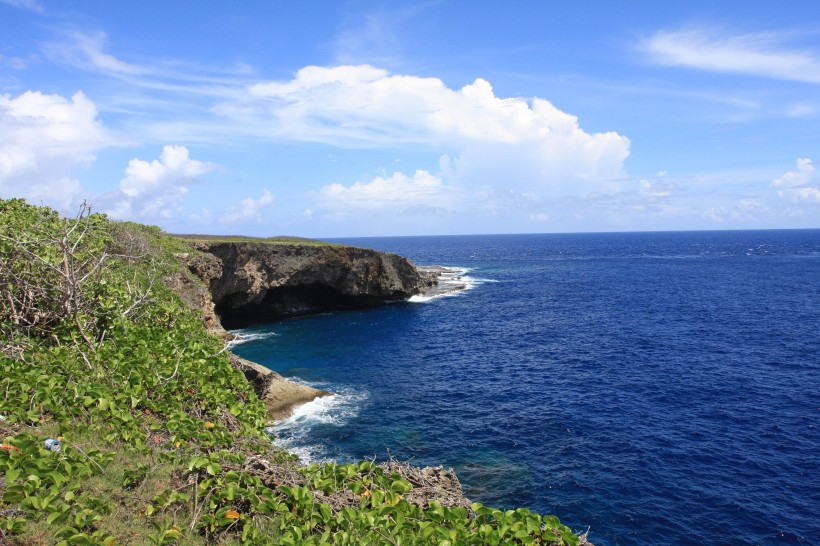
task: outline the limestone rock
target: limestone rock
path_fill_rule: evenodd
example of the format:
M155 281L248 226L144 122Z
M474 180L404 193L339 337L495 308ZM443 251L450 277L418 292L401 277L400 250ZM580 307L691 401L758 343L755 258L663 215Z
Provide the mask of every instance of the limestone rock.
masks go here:
M221 263L212 255L201 253L182 253L174 256L187 265L189 270L176 271L164 279L166 285L177 293L186 305L190 308L201 313L203 323L209 331L222 337L228 337L215 311L215 305L207 287L203 282L200 276L192 274L193 269L205 272L210 275L219 275L221 271Z
M257 242L200 242L192 244L197 250L215 257L219 264L207 258L188 259L187 265L208 287L223 326L229 328L291 315L322 310L366 307L408 298L423 291L435 282L435 278L427 274L421 274L409 260L398 255L360 248L332 245L276 244Z
M271 416L275 420L285 419L291 415L294 408L320 397L329 396L331 393L293 382L286 379L279 374L265 367L232 354L229 354L232 365L242 371L256 393L266 406Z

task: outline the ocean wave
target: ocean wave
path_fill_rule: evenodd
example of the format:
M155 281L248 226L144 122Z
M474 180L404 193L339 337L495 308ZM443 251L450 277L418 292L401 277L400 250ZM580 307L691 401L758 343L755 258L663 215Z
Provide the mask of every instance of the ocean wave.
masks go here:
M272 331L262 332L256 332L248 330L243 330L231 330L229 333L237 337L227 342L228 349L252 341L264 340L276 337L280 334Z
M478 278L467 274L474 270L468 267L420 266L419 271L434 272L438 273L438 284L430 290L423 294L413 296L407 300L412 303L426 303L441 298L458 296L465 291L470 290L481 284L487 283L500 282L496 280L485 278Z
M328 461L332 459L328 450L328 445L317 442L312 438L312 430L317 427L343 427L358 416L361 408L367 398L366 394L338 388L337 392L329 396L319 398L295 408L292 416L273 425L275 433L273 443L279 447L295 455L305 464ZM311 386L322 388L318 385L312 384Z

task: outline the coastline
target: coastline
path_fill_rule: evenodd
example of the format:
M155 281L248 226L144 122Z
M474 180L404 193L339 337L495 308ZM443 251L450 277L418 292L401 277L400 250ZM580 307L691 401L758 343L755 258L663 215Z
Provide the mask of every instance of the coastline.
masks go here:
M292 245L281 262L273 251L218 263L153 227L132 223L114 223L85 209L75 220L63 220L56 212L18 200L0 201L0 223L9 227L11 244L3 247L4 262L20 268L3 270L16 282L4 284L3 326L8 335L2 368L7 387L0 409L3 434L0 467L4 524L0 526L0 540L37 544L68 542L130 543L137 537L153 537L152 542L226 543L272 540L287 543L326 542L333 535L343 535L348 543L379 543L388 533L401 542L419 537L472 541L489 534L498 539L517 528L536 525L537 537L572 545L571 530L556 519L522 510L511 513L468 502L452 469L414 467L391 459L307 465L271 441L270 418L282 418L308 399L323 405L328 393L290 382L264 367L233 355L218 304L252 322L277 306L317 302L312 312L387 307L420 292L424 279L406 258L369 251L317 252L309 246ZM54 246L59 247L72 275L84 275L71 308L59 308L49 287L58 286L57 297L68 294L51 262ZM213 273L211 286L188 266L190 258L203 260L203 269ZM262 301L242 299L241 282L254 282ZM310 345L295 337L293 354L299 358ZM93 508L84 492L91 483L95 492ZM49 241L30 250L22 241ZM40 309L56 309L40 323ZM222 301L212 296L214 287L222 290ZM86 274L89 266L101 275Z
M314 388L286 379L278 373L266 367L238 356L228 350L229 360L233 366L243 372L246 378L265 406L274 422L283 420L293 415L296 408L319 398L331 396L332 393Z
M228 352L232 365L243 373L267 408L273 422L280 422L292 417L298 408L319 398L331 396L335 393L314 388L288 379L267 367L241 357L232 352L229 345ZM418 273L424 278L424 289L403 301L412 302L425 302L435 298L453 295L471 287L469 280L464 280L463 275L468 269L436 266L417 266ZM216 317L218 328L213 323L213 319L208 319L213 333L231 342L241 342L241 336L224 330L217 314Z

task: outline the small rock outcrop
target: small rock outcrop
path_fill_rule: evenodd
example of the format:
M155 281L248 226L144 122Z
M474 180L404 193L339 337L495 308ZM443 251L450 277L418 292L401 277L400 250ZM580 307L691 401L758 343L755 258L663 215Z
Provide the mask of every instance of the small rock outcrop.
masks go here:
M295 407L306 403L318 398L331 395L331 393L287 380L279 374L265 367L237 356L231 353L229 357L233 366L243 372L246 378L253 388L257 395L267 408L269 413L275 421L289 417Z
M435 276L418 271L411 261L398 255L360 248L331 245L275 244L256 242L199 242L192 245L202 253L188 260L188 268L206 283L223 327L233 328L286 316L325 310L367 307L404 299L424 291L435 283Z

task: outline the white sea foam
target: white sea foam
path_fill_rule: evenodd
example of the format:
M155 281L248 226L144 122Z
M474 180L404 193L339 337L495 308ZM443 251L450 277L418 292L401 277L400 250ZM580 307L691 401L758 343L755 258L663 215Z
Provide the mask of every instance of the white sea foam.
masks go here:
M421 266L418 270L425 271L433 271L438 272L438 285L431 290L424 294L413 296L407 300L410 302L417 303L424 303L441 298L458 296L465 291L470 290L481 284L499 281L485 278L479 278L468 275L474 269L465 267Z
M357 416L362 405L367 398L366 394L359 393L344 389L337 389L337 393L328 396L315 399L296 408L292 416L274 425L275 435L274 444L297 456L302 462L306 464L328 460L327 447L322 444L311 442L311 430L317 426L345 426L349 421ZM310 385L317 388L327 388L327 386L312 384Z
M243 330L233 330L228 333L238 337L227 342L228 348L234 347L241 344L247 343L252 341L269 339L278 336L279 334L271 331L267 332L254 332Z

